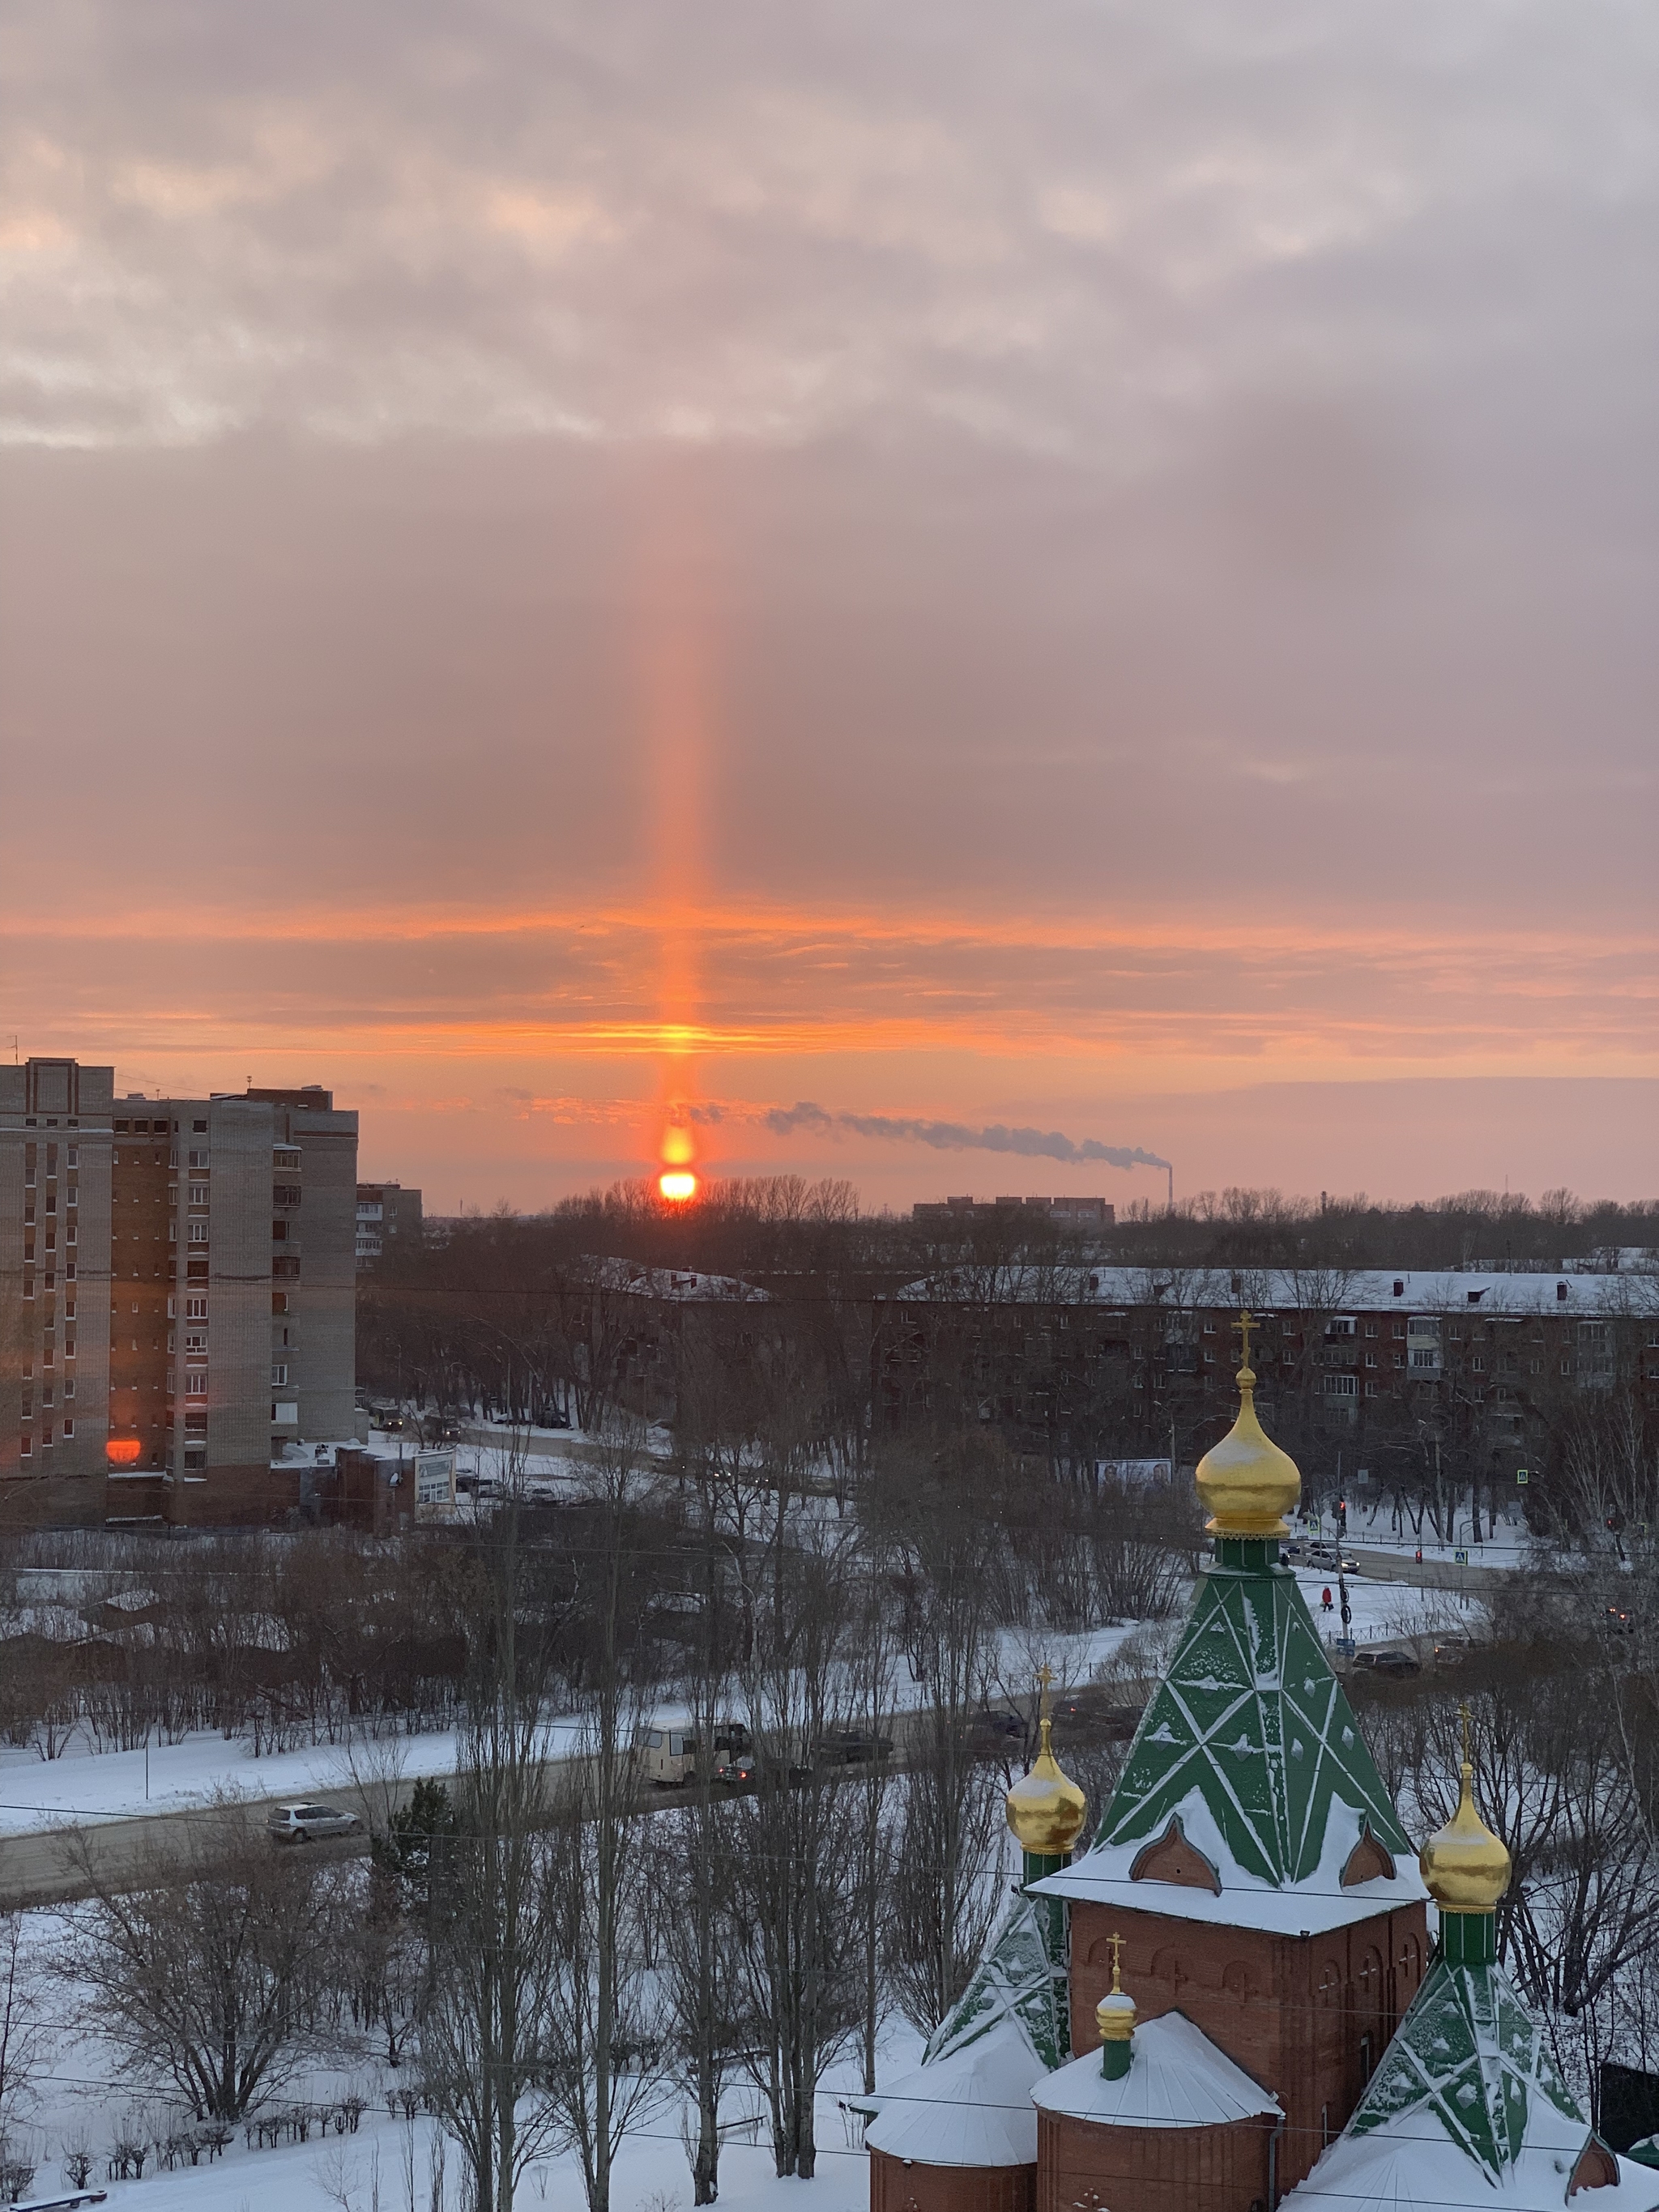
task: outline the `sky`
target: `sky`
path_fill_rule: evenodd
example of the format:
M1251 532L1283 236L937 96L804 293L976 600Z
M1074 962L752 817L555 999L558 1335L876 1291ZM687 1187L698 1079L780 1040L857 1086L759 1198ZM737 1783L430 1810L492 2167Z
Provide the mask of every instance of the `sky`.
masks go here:
M1475 1187L1652 1195L1659 1107L1655 703L1659 694L1659 15L1632 0L1255 0L775 4L592 1L12 0L0 47L0 1029L5 1047L113 1062L124 1090L321 1081L362 1113L362 1171L422 1184L428 1207L536 1206L655 1164L665 1117L689 1112L708 1171L846 1176L873 1206L966 1192L1097 1192L1120 1203L1243 1183L1407 1198Z

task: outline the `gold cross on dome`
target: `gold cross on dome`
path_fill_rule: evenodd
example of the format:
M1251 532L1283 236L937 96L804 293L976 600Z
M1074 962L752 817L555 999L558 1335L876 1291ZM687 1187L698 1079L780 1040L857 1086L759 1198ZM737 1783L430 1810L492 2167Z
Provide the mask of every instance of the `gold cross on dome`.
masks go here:
M1112 1958L1112 1994L1121 1994L1121 1955L1123 1941L1121 1934L1115 1932L1109 1939L1109 1944Z
M1467 1701L1461 1701L1458 1708L1461 1728L1462 1763L1466 1765L1471 1765L1471 1721L1470 1710Z
M1241 1365L1247 1368L1250 1365L1250 1336L1252 1330L1259 1325L1249 1310L1241 1310L1239 1319L1232 1326L1241 1334Z
M1040 1686L1040 1717L1045 1719L1051 1717L1051 1704L1050 1691L1054 1677L1052 1670L1045 1662L1038 1669L1037 1678Z

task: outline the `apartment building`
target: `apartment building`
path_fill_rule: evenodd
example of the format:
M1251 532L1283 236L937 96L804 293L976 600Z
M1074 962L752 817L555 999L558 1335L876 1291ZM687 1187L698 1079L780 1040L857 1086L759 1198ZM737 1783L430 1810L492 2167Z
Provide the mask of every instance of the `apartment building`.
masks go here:
M391 1245L418 1246L422 1239L422 1192L394 1182L358 1184L356 1188L356 1257L358 1268L374 1266Z
M0 1066L0 1529L25 1519L96 1524L103 1521L109 1383L109 1321L112 1072L64 1060L32 1060L23 1066Z
M263 1523L286 1504L290 1481L271 1462L289 1442L348 1439L354 1434L356 1118L317 1086L165 1100L114 1094L112 1070L36 1060L0 1073L0 1325L8 1330L0 1385L0 1521L165 1518L178 1523Z
M935 1226L970 1225L976 1220L1042 1217L1068 1225L1105 1228L1115 1225L1115 1211L1113 1203L1096 1196L1072 1197L1000 1195L991 1200L978 1200L970 1194L948 1197L945 1200L916 1202L912 1208L912 1219L918 1224Z
M953 1269L910 1285L878 1305L873 1334L877 1400L888 1425L902 1426L964 1396L1025 1444L1080 1463L1178 1439L1180 1455L1195 1455L1231 1417L1241 1305L1256 1316L1251 1354L1261 1401L1281 1427L1312 1444L1411 1455L1454 1437L1495 1468L1535 1466L1562 1414L1585 1397L1621 1389L1644 1415L1659 1423L1659 1273L1162 1269L1017 1266Z

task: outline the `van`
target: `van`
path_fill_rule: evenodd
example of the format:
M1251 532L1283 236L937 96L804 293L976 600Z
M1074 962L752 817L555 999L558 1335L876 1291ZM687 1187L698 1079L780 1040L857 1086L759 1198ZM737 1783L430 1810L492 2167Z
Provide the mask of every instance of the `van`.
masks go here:
M697 1739L693 1734L681 1728L642 1727L635 1732L633 1749L643 1778L655 1787L679 1787L696 1776Z

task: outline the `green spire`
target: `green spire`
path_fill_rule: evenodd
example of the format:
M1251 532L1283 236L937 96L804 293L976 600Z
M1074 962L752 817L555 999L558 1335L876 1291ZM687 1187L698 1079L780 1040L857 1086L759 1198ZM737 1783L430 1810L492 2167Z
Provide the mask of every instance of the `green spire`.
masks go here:
M1522 2147L1531 2114L1540 2099L1589 2133L1582 2114L1548 2059L1542 2030L1522 2002L1500 1966L1490 1959L1469 1965L1452 1964L1442 1952L1434 1958L1425 1979L1389 2045L1348 2126L1348 2135L1362 2137L1392 2123L1407 2122L1409 2133L1418 2136L1437 2125L1496 2185L1502 2185Z
M1277 1564L1276 1546L1224 1544L1205 1577L1170 1669L1151 1700L1094 1841L1097 1850L1152 1840L1162 1833L1182 1802L1198 1791L1241 1873L1278 1887L1306 1881L1320 1869L1334 1803L1351 1808L1386 1851L1414 1855L1290 1570Z
M1069 2057L1069 2028L1065 2014L1066 1989L1051 1960L1037 1901L1015 1889L1000 1923L961 1997L928 2040L921 2059L926 2066L975 2042L1011 2015L1018 2021L1041 2063L1052 2072Z

